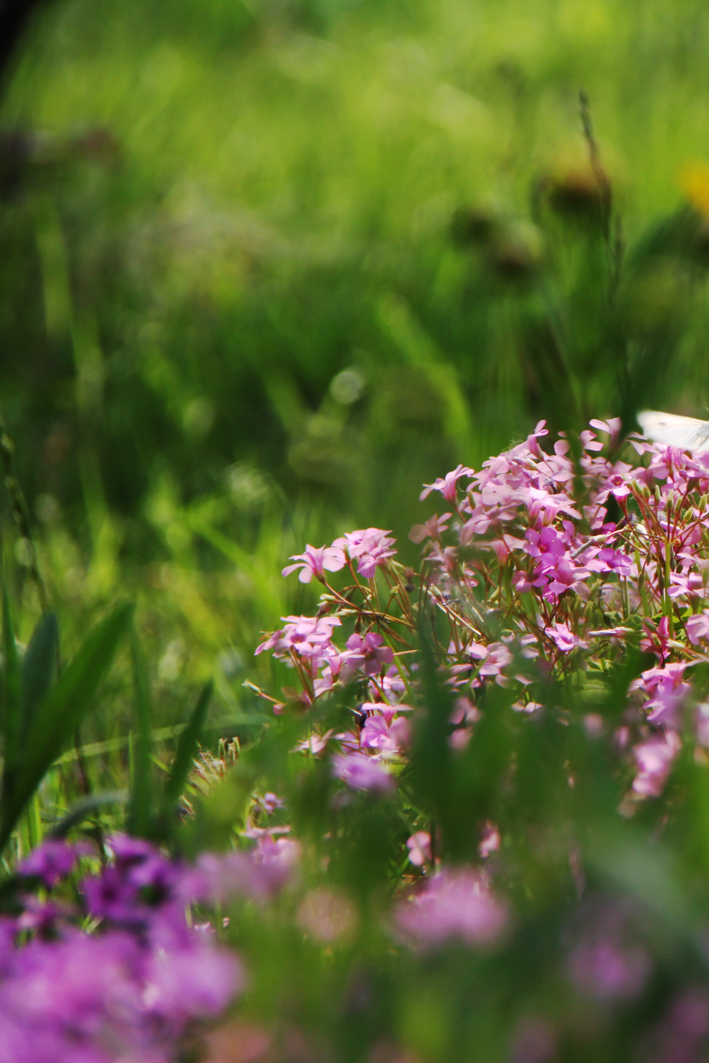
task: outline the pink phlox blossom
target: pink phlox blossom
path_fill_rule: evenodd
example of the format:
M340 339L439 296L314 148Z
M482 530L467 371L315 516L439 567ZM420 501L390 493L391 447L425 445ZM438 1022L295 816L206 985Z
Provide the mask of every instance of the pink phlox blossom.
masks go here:
M276 794L269 791L262 795L257 795L255 799L257 805L270 816L275 810L285 807L285 801Z
M406 717L402 716L387 719L384 714L368 715L360 736L362 748L384 754L389 753L399 753L408 746L410 739L410 725Z
M482 643L472 641L465 648L465 653L469 655L474 660L485 660L489 652L489 647Z
M265 890L271 896L283 889L292 879L301 859L301 848L298 841L287 837L278 836L271 830L259 838L255 849L251 854L255 866L258 870Z
M681 571L674 571L670 573L670 586L668 590L669 597L674 600L683 597L687 597L691 600L706 596L706 578L702 573L689 570L685 568Z
M385 665L391 665L393 661L393 650L384 643L383 636L377 632L370 631L363 636L357 633L351 634L346 643L346 649L341 655L343 679L346 683L358 671L362 671L366 677L370 677L380 672Z
M463 477L472 478L475 472L469 468L459 464L456 469L448 473L443 478L439 478L432 484L428 485L424 485L424 489L419 496L422 502L433 490L440 491L447 502L454 502L457 494L457 481Z
M429 832L425 831L418 831L409 837L406 844L409 851L409 860L415 867L421 867L425 864L431 862L431 838Z
M335 734L334 729L329 729L322 734L314 732L307 738L298 743L295 747L296 751L308 752L316 756L326 749L329 741L333 738Z
M340 571L346 564L345 552L337 546L315 548L308 544L303 554L291 556L290 560L297 562L286 567L281 571L284 577L299 569L299 581L303 583L309 583L314 576L323 583L325 579L325 570L332 572Z
M383 676L374 679L370 679L369 687L372 697L379 695L384 697L390 703L398 701L406 690L406 685L399 670L396 665L392 665Z
M614 417L605 421L598 419L591 419L589 423L591 427L596 429L609 435L611 446L615 446L619 442L622 425L622 421L620 417Z
M474 703L469 697L463 696L456 699L453 710L450 717L450 722L455 728L466 727L471 727L479 720L481 715L480 711Z
M357 573L368 580L373 577L377 566L381 566L397 553L394 547L396 540L390 537L387 531L376 528L369 528L348 533L332 542L333 548L339 548L345 550L350 559L358 562Z
M364 754L354 753L336 755L332 761L332 770L334 775L342 780L350 787L357 790L367 790L385 794L391 792L395 787L395 780L383 764L377 760Z
M458 939L473 947L490 947L500 939L509 922L508 906L493 894L484 877L469 867L455 870L445 869L436 874L420 892L399 904L395 914L396 929L407 939L422 946L439 946L450 940Z
M630 684L630 692L641 690L650 696L642 706L648 713L648 718L652 723L675 726L677 722L677 714L691 691L690 684L684 681L684 672L687 666L687 662L674 662L660 667L656 667L643 672L640 678Z
M283 618L285 627L274 633L255 650L256 654L270 649L275 657L282 657L292 652L303 658L310 658L316 666L327 658L337 656L337 651L331 642L334 627L341 626L342 621L336 616L309 617L301 616L290 616Z
M660 797L674 760L682 744L680 736L674 731L668 731L635 746L632 751L638 770L631 789L641 797Z
M414 711L413 707L400 702L391 705L385 702L379 701L373 701L371 702L363 702L359 707L360 711L368 717L375 715L377 716L382 715L389 725L398 713L406 713Z
M634 561L620 550L609 547L603 547L599 549L593 547L581 555L583 563L591 572L604 573L613 573L622 579L627 579L637 574Z
M512 704L511 707L514 711L527 715L531 715L536 712L544 709L544 704L531 700L527 701L518 701Z
M440 540L441 536L447 529L448 522L452 516L449 512L442 515L433 515L429 520L422 524L414 524L409 533L409 539L416 544L421 543L424 539L429 538L436 540Z
M585 649L589 646L587 642L573 633L567 624L563 622L557 622L546 627L546 632L556 645L561 652L566 654L577 648Z
M519 594L532 592L536 588L541 588L546 586L548 582L547 576L541 575L537 575L537 571L535 566L535 572L530 573L522 569L515 571L512 578L512 585L515 591Z
M546 489L530 487L527 496L527 505L529 521L533 523L549 524L563 513L574 519L580 519L580 514L574 503L566 494L560 493L550 494Z
M587 452L596 453L602 451L604 447L604 444L600 442L592 431L585 429L580 434L581 448Z
M553 601L568 589L572 588L578 591L582 583L590 574L589 570L584 566L575 562L569 554L567 545L557 529L550 527L545 527L539 532L531 528L524 534L528 544L526 551L530 557L536 560L535 580L534 585L540 586L540 577L547 581L543 591L543 596ZM518 580L517 586L526 583L526 580Z
M480 678L494 678L499 685L506 685L507 680L504 675L504 670L513 663L514 657L510 649L503 642L491 643L487 648L487 653L484 660L479 669Z

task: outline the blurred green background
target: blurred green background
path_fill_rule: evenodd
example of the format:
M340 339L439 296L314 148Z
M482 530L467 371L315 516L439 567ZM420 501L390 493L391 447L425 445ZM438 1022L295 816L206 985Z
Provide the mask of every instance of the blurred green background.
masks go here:
M637 402L702 415L709 392L703 219L696 194L692 255L674 256L684 166L709 156L709 8L699 0L196 0L54 1L33 24L16 55L0 118L0 405L16 447L17 470L35 521L41 561L70 646L91 615L121 594L136 596L158 693L158 720L168 724L188 710L181 691L214 672L221 702L215 717L253 712L258 701L241 683L269 665L251 660L261 629L273 629L284 612L307 610L314 595L279 574L287 556L356 526L391 527L414 557L408 528L422 517L419 487L460 462L475 465L525 434L541 415L558 427L580 427L585 417L613 415ZM16 594L26 637L38 610L5 500L6 552L14 552ZM610 224L579 117L579 89L588 94L601 163L613 191ZM622 394L609 384L614 365L635 358L635 383ZM127 718L106 713L101 733L126 733ZM652 245L652 264L639 264L638 249ZM554 391L572 360L569 388Z

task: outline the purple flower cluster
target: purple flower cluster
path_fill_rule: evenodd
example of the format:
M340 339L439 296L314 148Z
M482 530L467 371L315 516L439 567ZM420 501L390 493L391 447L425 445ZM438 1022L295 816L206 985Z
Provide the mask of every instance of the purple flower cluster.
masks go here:
M281 839L259 844L253 852L205 856L194 868L169 859L145 841L115 834L107 844L109 862L99 871L85 875L80 885L81 907L40 900L20 888L21 913L0 918L0 1063L166 1063L176 1058L181 1042L196 1022L218 1016L242 989L246 978L236 954L219 945L208 924L193 925L187 917L192 903L227 899L236 893L254 897L272 895L287 879L298 847ZM18 876L28 889L39 881L47 889L57 886L88 853L88 847L49 840L18 865Z

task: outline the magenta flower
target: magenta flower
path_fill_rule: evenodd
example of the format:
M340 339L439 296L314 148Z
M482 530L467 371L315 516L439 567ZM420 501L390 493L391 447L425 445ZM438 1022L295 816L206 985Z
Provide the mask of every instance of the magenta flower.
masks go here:
M308 544L303 554L291 556L290 560L297 562L286 567L281 571L284 577L299 569L299 581L303 583L309 583L314 576L323 583L325 579L324 571L336 572L342 569L347 562L343 550L336 546L316 548Z
M432 484L428 485L424 485L424 489L419 496L422 502L433 490L440 491L447 502L454 502L457 494L457 481L463 477L472 478L474 475L474 471L462 465L458 465L454 471L448 473L444 478L439 478Z
M669 731L665 734L651 739L634 747L633 754L638 770L631 789L641 797L657 797L661 794L675 758L681 747L681 739L675 731Z
M284 618L286 626L273 634L258 646L256 654L272 649L275 657L282 657L292 652L303 658L310 659L314 668L330 657L339 657L338 653L332 642L333 628L342 624L338 616L325 616L313 618L301 616L290 616Z
M441 945L450 940L458 939L471 946L486 948L496 943L501 937L509 923L509 912L506 904L494 896L481 874L467 867L459 870L444 869L433 877L422 891L398 905L394 923L402 935L416 944L429 947Z
M685 625L688 638L693 645L698 645L700 642L709 638L709 610L705 610L701 613L688 618Z
M630 691L643 690L650 696L643 706L648 712L648 718L652 723L672 726L676 726L678 713L691 691L690 685L684 681L684 673L687 666L685 662L674 662L661 667L657 667L643 672L640 678L631 684Z
M587 648L588 643L572 632L566 623L560 622L548 626L546 629L547 634L552 638L559 650L563 653L568 653L577 648Z
M618 942L609 937L582 941L572 952L569 962L569 972L572 982L581 994L598 1000L630 1000L638 996L644 987L651 972L652 965L647 951L640 945L629 946Z
M343 678L348 679L358 670L363 671L366 676L370 677L380 672L383 666L393 664L393 650L388 646L384 644L383 636L377 632L368 632L364 637L355 633L349 637L346 643L346 649L341 655L340 659L342 663L344 674Z
M409 860L415 867L420 867L431 861L431 838L429 833L425 831L418 831L409 837L406 844L409 851Z
M52 887L59 881L71 873L79 857L91 851L90 847L86 845L76 845L70 844L63 840L48 839L21 861L17 870L20 876L36 876L40 878L46 887Z
M377 528L370 528L349 533L333 542L333 548L345 550L350 559L358 562L358 574L367 579L373 578L377 566L385 564L387 560L395 556L396 552L393 548L395 540L389 537L387 532Z
M354 752L347 754L340 754L333 757L332 764L332 773L353 789L360 790L367 790L384 794L389 793L395 788L395 781L391 775L381 763L370 757L359 753Z
M364 749L381 753L399 753L408 746L410 739L410 726L407 719L401 716L389 720L383 715L370 715L367 719L360 735L360 742Z
M446 513L440 516L434 514L426 523L413 525L409 533L409 539L415 543L421 543L424 539L429 538L436 540L440 540L441 536L447 529L447 524L451 517L451 513Z

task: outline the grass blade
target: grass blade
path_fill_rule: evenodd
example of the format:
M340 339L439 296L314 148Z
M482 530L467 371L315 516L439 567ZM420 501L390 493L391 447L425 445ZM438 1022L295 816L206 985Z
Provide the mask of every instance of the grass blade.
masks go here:
M108 805L117 804L125 804L129 799L129 793L124 790L114 790L90 795L76 802L49 833L47 837L53 839L60 839L66 837L70 831L88 816Z
M163 804L165 812L169 812L178 800L182 792L192 761L197 745L200 732L203 726L213 690L213 684L210 680L201 692L196 705L185 728L180 737L174 762L164 788L163 797Z
M92 706L99 685L110 669L118 645L130 626L134 610L132 605L124 604L117 607L90 632L77 654L64 671L56 685L38 708L31 723L26 740L23 744L10 799L4 802L0 824L0 852L4 848L27 803L44 775L61 751L63 745L72 735Z
M11 801L16 781L18 761L22 747L21 694L21 673L9 599L6 586L2 588L2 633L4 658L2 673L2 729L4 741L3 803Z
M137 740L132 761L133 768L131 787L131 800L128 821L129 833L140 836L147 836L151 819L152 789L151 733L152 708L150 688L145 659L137 638L134 632L131 644L137 733Z
M41 616L30 641L22 665L22 741L26 738L36 711L48 693L56 672L59 643L59 631L57 617L52 611Z

